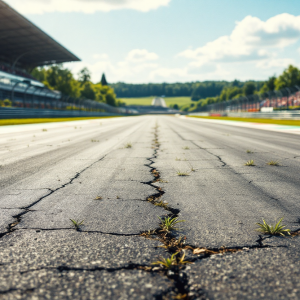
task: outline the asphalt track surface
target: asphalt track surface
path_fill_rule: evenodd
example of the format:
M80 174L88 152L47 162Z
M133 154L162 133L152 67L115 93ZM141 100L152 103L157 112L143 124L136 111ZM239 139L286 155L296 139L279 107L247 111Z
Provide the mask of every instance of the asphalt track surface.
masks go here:
M0 299L300 299L300 236L296 234L290 237L273 237L262 235L255 230L264 217L269 224L284 216L284 224L294 232L300 230L300 143L298 135L225 125L167 116L143 116L100 120L4 127L0 128L0 234ZM186 260L194 262L169 271L151 263L162 257L169 257L173 250L163 248L161 241L154 233L148 238L139 234L159 228L159 218L168 215L178 216L183 221L179 235L186 236ZM84 220L84 226L77 232L69 219ZM280 166L270 166L265 163L272 160L280 162ZM250 167L243 165L252 158L256 166ZM153 204L163 200L165 208ZM199 254L193 254L192 249L202 248ZM184 172L189 176L178 176L177 171ZM132 148L124 147L131 142Z

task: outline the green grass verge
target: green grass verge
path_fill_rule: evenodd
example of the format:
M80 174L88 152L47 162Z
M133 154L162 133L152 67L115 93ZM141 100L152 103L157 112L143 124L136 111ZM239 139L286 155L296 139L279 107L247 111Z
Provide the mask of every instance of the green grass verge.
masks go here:
M192 101L190 97L167 97L166 96L165 101L167 105L168 106L176 104L180 107L186 105L191 105L189 104L194 103L196 102Z
M121 98L117 100L119 100L126 103L126 105L151 105L152 101L155 98L153 97L146 97L142 98ZM164 97L167 106L173 105L176 104L180 107L181 106L189 104L194 103L191 99L190 97L166 97L165 99Z
M187 117L199 118L208 119L224 120L227 121L235 121L248 122L261 123L274 124L283 125L296 126L300 126L300 120L282 120L270 119L250 118L245 118L225 117L215 117L195 116L191 116L193 115Z
M146 97L142 98L121 98L117 100L119 100L125 103L127 104L125 105L147 105L145 106L151 105L152 101L154 97Z
M42 123L61 122L74 121L83 120L98 119L107 118L111 118L120 117L118 116L105 116L101 117L86 117L62 118L43 118L23 119L8 119L0 120L0 126L9 125L16 125L29 124Z

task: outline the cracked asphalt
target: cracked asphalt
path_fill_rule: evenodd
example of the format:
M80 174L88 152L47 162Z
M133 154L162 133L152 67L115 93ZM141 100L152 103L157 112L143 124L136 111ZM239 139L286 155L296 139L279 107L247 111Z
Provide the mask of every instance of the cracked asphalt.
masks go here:
M143 116L100 120L80 121L57 124L42 124L0 127L0 299L300 299L300 293L300 219L300 143L297 135L224 125L166 116ZM162 257L168 257L175 251L170 248L166 249L158 234L159 217L174 216L186 221L180 225L182 230L172 237L185 236L185 258L193 263L168 271L152 263ZM263 219L272 224L281 218L294 233L291 237L265 236L256 231L256 223ZM70 220L85 221L80 230L76 231ZM243 165L249 160L254 160L256 166L250 167ZM280 162L280 166L271 166L266 163L272 160ZM201 254L192 254L195 248L205 249ZM189 176L177 176L178 171ZM126 148L127 142L133 146Z

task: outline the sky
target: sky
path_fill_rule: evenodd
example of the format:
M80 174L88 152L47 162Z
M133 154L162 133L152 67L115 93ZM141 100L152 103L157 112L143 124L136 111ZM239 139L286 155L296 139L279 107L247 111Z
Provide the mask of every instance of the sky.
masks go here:
M99 82L103 71L109 82L143 83L156 82L180 82L214 80L264 80L273 75L279 75L290 63L300 68L300 0L155 0L4 0L11 6L81 59L81 62L64 64L76 74L85 66L92 72L92 81Z

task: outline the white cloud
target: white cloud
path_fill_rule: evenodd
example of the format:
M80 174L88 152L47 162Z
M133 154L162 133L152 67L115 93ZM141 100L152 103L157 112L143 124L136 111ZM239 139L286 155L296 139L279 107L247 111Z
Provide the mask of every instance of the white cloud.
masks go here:
M130 9L145 12L156 9L162 6L167 6L172 0L7 0L6 2L10 5L14 7L18 12L25 14L41 14L51 12L73 12L94 13L98 11L108 12L114 10L126 9Z
M296 42L300 37L300 16L295 16L285 13L273 17L264 22L258 18L250 16L245 17L241 22L237 22L235 27L231 34L227 36L223 36L196 49L188 49L178 54L178 56L188 58L196 61L200 64L211 62L229 62L254 61L263 60L274 57L280 49L284 48Z
M146 50L134 49L129 52L122 61L116 62L112 62L107 54L102 53L98 54L94 54L92 57L94 62L87 63L83 62L73 63L66 64L67 67L71 69L74 74L77 74L82 68L87 67L91 71L92 75L92 82L99 82L101 77L102 73L105 73L109 82L124 81L136 81L136 77L140 79L145 78L150 71L159 67L159 65L153 61L158 59L158 55L154 53L150 52Z
M105 53L101 53L99 54L94 54L93 57L94 59L103 60L108 60L109 58L109 56Z
M171 68L161 67L154 70L152 71L149 76L152 81L159 81L163 80L164 81L174 80L183 80L188 78L187 71L187 69L185 68Z
M153 61L158 59L159 58L157 54L152 52L148 52L147 50L143 49L134 49L129 52L126 58L126 61L134 63L139 63L147 61Z
M289 64L295 65L296 63L294 59L286 58L275 58L271 59L259 61L258 61L255 66L260 69L265 69L278 68L282 68L280 69L286 68Z

